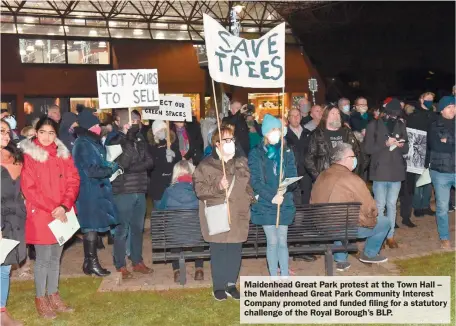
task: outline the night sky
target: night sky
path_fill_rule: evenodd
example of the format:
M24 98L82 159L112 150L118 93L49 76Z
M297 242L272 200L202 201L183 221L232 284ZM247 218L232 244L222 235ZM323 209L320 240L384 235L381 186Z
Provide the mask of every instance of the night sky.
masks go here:
M303 48L328 85L327 94L328 100L334 100L343 95L354 99L358 95L368 96L369 101L375 103L382 100L387 96L399 96L406 99L415 100L424 90L436 91L438 97L449 93L455 82L455 2L402 2L392 1L390 2L334 2L311 12L294 12L288 18L295 32L300 38L303 44Z

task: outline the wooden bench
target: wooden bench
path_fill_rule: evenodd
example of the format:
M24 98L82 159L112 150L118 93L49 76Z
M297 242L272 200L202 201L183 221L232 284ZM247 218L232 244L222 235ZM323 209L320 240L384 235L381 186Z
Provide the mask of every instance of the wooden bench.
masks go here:
M318 204L298 206L293 224L289 226L288 235L289 252L290 256L305 254L325 254L325 274L333 276L333 253L342 252L354 252L358 250L356 242L358 226L360 203L335 203L333 204ZM186 259L210 258L209 245L203 239L200 228L199 214L198 210L172 210L168 211L153 211L151 219L152 257L154 263L167 263L178 259L180 270L180 282L183 286L186 282L186 272L185 263ZM265 257L267 243L265 234L261 226L250 224L247 241L243 244L242 257ZM203 252L194 252L190 250L195 247L205 247ZM173 253L169 250L182 248L181 253ZM334 241L341 241L343 245L334 245Z

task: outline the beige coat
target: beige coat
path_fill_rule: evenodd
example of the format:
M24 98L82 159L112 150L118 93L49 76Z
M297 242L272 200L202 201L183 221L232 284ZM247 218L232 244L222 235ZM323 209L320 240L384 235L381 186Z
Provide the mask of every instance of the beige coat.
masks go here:
M246 241L248 235L250 215L250 206L253 196L253 192L250 183L250 173L246 157L235 157L226 163L225 166L228 182L231 184L234 175L236 175L235 183L229 200L229 204L231 220L230 231L209 237L207 223L204 210L205 206L204 202L205 200L208 207L223 204L226 197L225 190L220 190L219 184L223 176L221 161L218 158L216 153L212 155L203 160L197 167L193 175L193 180L196 194L200 201L199 210L201 230L205 241L209 242L224 243L240 243Z
M377 210L376 203L367 187L365 183L360 177L343 166L338 164L333 164L331 167L321 173L313 186L311 194L311 203L330 203L357 202L363 203L360 209L359 226L363 227L372 228L377 224Z

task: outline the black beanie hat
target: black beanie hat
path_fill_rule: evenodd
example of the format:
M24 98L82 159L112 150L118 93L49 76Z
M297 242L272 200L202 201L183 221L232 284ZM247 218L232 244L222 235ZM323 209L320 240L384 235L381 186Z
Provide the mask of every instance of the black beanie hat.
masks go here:
M397 98L393 98L391 101L386 104L384 112L388 115L393 116L399 116L401 113L402 109L400 103L400 102Z
M78 120L79 126L85 129L89 129L98 124L100 124L100 120L93 114L95 112L91 109L86 107L78 107L77 110L79 111Z

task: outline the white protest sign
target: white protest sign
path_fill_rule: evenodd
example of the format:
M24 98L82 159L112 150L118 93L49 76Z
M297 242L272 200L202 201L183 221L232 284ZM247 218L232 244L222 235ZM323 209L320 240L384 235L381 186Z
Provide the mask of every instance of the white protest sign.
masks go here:
M99 103L100 109L113 108L143 107L146 106L159 106L158 74L157 69L138 69L136 70L121 70L97 71L97 80Z
M204 31L209 70L211 76L215 81L237 86L255 88L281 88L285 86L285 23L280 24L259 39L252 39L250 40L237 37L226 31L226 29L210 16L204 14Z
M146 120L152 120L183 121L192 122L192 116L191 99L187 97L171 96L160 96L160 103L158 107L153 107L143 108L142 113L142 118Z

